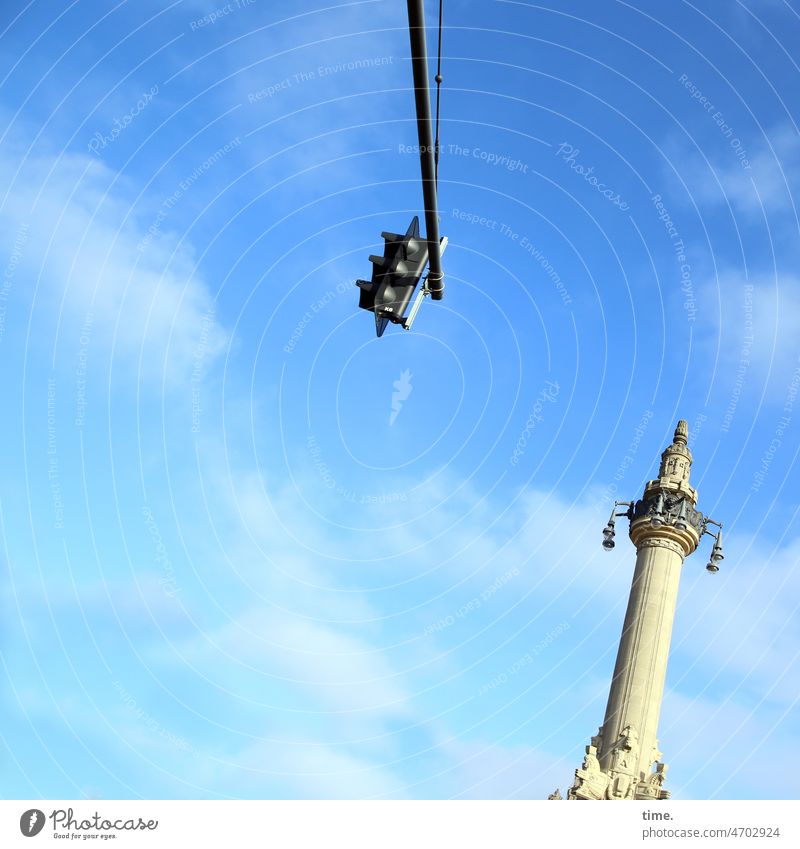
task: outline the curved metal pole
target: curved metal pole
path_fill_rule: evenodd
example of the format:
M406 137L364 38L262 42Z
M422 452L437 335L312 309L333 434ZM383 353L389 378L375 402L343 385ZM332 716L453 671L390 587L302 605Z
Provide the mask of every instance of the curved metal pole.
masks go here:
M444 283L441 261L437 196L429 89L423 0L407 0L412 64L414 82L423 194L425 210L426 234L429 252L429 269L427 284L433 300L442 300Z

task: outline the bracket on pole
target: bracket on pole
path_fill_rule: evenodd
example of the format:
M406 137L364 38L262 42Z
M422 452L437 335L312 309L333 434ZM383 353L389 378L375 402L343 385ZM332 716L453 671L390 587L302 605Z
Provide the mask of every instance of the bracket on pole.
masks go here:
M432 293L428 285L428 277L426 276L422 286L416 296L411 309L408 315L402 323L402 327L406 330L410 329L413 323L425 297ZM445 236L440 239L440 256L443 254L448 243L448 238Z

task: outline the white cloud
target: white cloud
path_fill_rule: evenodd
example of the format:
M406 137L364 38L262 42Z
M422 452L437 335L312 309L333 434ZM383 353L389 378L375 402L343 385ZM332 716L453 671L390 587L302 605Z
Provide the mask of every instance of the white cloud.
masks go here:
M703 161L697 154L674 148L671 159L680 165L681 174L698 205L731 206L735 212L762 221L765 216L771 224L777 223L776 215L791 214L795 235L797 231L796 211L800 186L800 155L796 143L797 130L788 123L767 128L762 128L762 135L749 152L749 169L741 163L730 148L726 137L721 135L719 143L724 148L723 155L711 158L711 162Z
M141 251L137 250L148 225L137 220L131 206L134 193L130 180L117 174L102 162L80 154L33 154L8 144L0 152L0 191L8 192L0 218L6 230L12 232L23 222L28 226L28 237L17 276L38 285L38 299L32 301L34 332L49 347L57 343L56 353L67 351L73 357L88 314L92 314L90 334L91 356L104 349L106 358L113 354L115 369L124 365L127 377L135 375L159 382L163 374L171 382L188 380L200 349L205 368L224 347L225 335L218 322L207 322L214 309L213 296L195 265L191 244L164 233Z
M727 272L699 287L698 297L706 306L700 313L698 324L699 355L707 362L716 363L716 370L710 377L711 384L721 392L722 413L735 401L733 415L740 399L749 399L751 404L759 404L763 392L766 402L785 404L794 372L800 361L800 277L792 274L746 276L737 272Z
M546 800L548 795L559 787L564 798L577 764L571 764L552 753L541 751L526 745L506 746L497 745L489 741L448 741L439 752L444 762L449 764L448 777L455 790L454 797L464 799L527 799Z
M268 603L236 614L231 622L196 638L190 643L176 646L180 656L200 664L207 673L216 664L238 664L243 671L274 677L279 684L306 691L314 708L347 714L352 712L369 720L379 715L383 719L409 715L408 695L397 672L393 670L385 654L364 640L333 627L292 615Z
M669 766L668 786L676 799L706 798L797 798L796 762L797 736L795 727L785 723L782 710L761 707L757 710L739 701L729 700L722 703L715 700L681 695L668 689L665 693L661 724L660 747Z
M685 677L706 677L707 689L695 695L708 698L710 693L726 693L725 698L757 698L776 705L792 704L797 698L796 678L800 668L800 620L798 616L800 593L800 540L794 539L780 547L754 536L730 534L725 542L727 555L719 573L711 580L700 570L685 576L673 642L673 656L685 671L670 676L673 686L686 691Z
M403 783L390 769L364 758L355 757L343 749L324 744L305 736L282 740L267 740L249 746L237 754L234 761L222 764L223 774L217 777L219 786L236 790L238 795L262 797L275 797L317 799L406 799Z

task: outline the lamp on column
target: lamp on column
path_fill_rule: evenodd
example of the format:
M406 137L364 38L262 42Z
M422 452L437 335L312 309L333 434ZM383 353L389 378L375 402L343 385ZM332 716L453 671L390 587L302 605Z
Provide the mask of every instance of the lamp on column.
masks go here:
M653 512L651 520L651 525L655 527L663 526L664 522L664 497L663 493L659 493Z
M684 531L687 529L687 503L685 498L681 500L678 514L675 520L674 526L677 530Z
M708 518L705 518L703 526L703 533L712 536L715 540L706 569L709 573L717 573L719 569L718 563L724 559L722 547L722 524ZM707 529L707 524L714 524L720 529L715 533Z
M610 551L615 547L614 536L615 538L615 520L617 516L624 516L631 519L633 502L625 502L615 501L609 520L603 531L603 540L602 545L605 550ZM625 506L629 509L621 513L617 512L617 506Z

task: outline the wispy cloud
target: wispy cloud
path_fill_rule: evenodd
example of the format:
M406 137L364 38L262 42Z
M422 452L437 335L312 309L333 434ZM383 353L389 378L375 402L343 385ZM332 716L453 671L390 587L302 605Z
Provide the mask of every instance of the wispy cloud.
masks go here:
M116 366L126 364L128 372L153 380L188 381L200 339L206 332L205 361L211 363L224 347L226 334L217 322L208 331L208 315L214 310L214 296L195 263L191 243L166 234L149 244L147 252L137 250L147 227L132 210L133 188L129 180L87 154L26 154L18 147L8 144L0 152L0 191L5 197L0 219L11 231L21 222L28 222L28 241L18 272L37 285L41 299L31 320L48 331L39 333L54 354L63 346L73 351L87 315L91 315L93 353L101 346L107 353L114 352Z
M715 280L708 279L698 286L698 301L704 305L699 311L697 325L699 352L705 361L717 364L713 382L717 392L727 392L722 410L735 392L751 410L761 402L784 404L800 357L800 278L791 273L746 275L739 271L723 271Z
M777 216L789 216L787 224L797 229L798 204L797 198L800 187L800 154L796 145L797 129L785 123L762 128L762 133L749 152L749 167L745 168L730 152L724 136L724 157L707 151L708 160L704 160L698 152L685 149L676 145L672 148L671 159L680 165L682 177L694 200L703 209L726 207L730 206L737 215L743 215L750 221L768 219L774 226Z

